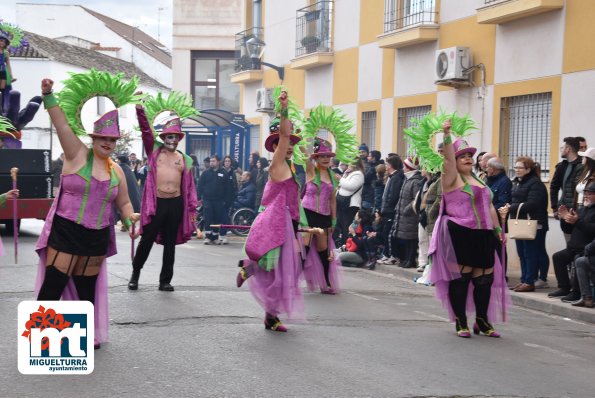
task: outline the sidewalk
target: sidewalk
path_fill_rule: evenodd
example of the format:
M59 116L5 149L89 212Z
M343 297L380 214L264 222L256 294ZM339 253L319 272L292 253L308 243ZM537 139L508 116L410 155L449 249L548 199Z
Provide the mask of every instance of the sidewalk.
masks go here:
M546 295L550 292L557 290L556 278L553 272L553 267L551 266L547 277L550 288L538 289L534 292L524 293L510 292L513 304L519 306L546 313L579 321L595 324L595 308L574 307L569 303L564 303L558 298L550 298ZM414 278L420 277L423 273L417 272L415 268L404 269L394 265L377 264L375 270L379 272L388 273L407 279L413 282ZM520 281L520 268L512 266L508 269L509 286L514 285Z

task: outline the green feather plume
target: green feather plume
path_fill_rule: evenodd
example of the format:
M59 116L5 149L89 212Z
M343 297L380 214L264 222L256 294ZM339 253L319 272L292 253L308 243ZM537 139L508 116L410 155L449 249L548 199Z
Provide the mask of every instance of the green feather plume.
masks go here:
M104 96L110 99L114 104L116 108L132 103L138 103L143 96L134 94L137 89L138 83L138 76L133 77L128 83L123 81L123 73L119 73L114 75L110 73L92 69L88 72L82 73L70 73L70 78L63 81L64 87L61 92L57 94L60 106L62 109L71 128L76 135L81 136L86 135L81 119L81 112L84 105L91 98L100 96Z
M302 129L303 123L303 114L294 100L290 96L288 99L288 108L287 106L289 120L294 124L294 135L303 137L302 133L296 131ZM303 139L294 146L293 159L294 163L301 165L305 164L308 158L306 151L306 143ZM280 84L273 89L272 98L275 104L275 110L276 114L279 114L281 110L281 104L279 98L282 91L287 91L287 89Z
M358 154L358 144L357 137L349 131L353 128L353 122L339 109L332 108L329 110L322 103L311 110L308 119L306 119L303 125L302 138L307 142L317 137L319 129L327 129L333 136L336 143L336 158L345 163L351 163Z
M5 34L10 42L9 48L15 50L24 45L28 45L27 40L25 40L25 36L23 31L17 26L3 21L0 25L0 30Z
M154 135L158 135L154 128L155 118L161 113L167 111L173 112L181 119L200 114L193 105L191 97L183 92L171 91L166 99L160 91L156 97L149 97L149 99L145 101L144 106L147 119Z
M3 134L9 135L15 138L15 136L11 133L16 130L15 128L10 121L6 118L2 116L0 116L0 133L5 133Z
M449 119L451 120L451 134L460 137L468 135L470 130L477 129L474 122L469 115L459 116L455 113L449 114L442 112L439 114L429 113L420 119L411 119L412 127L404 129L405 139L409 144L411 155L419 160L420 167L432 173L441 171L444 159L440 154L433 149L432 140L434 135L442 131L442 126L443 122Z

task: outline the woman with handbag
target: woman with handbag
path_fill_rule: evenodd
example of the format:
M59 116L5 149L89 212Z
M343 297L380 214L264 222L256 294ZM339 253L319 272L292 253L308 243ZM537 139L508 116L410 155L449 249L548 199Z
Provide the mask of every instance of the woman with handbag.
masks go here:
M509 217L515 217L521 225L526 225L526 220L530 218L537 221L537 231L534 239L516 239L516 245L521 267L521 281L511 288L516 292L534 292L538 278L538 273L541 269L541 279L539 284L543 286L547 283L547 271L549 267L549 259L546 249L545 242L548 229L548 217L547 213L548 197L547 190L540 177L540 167L529 157L518 157L515 163L514 169L516 177L513 179L512 202L499 209L500 214L508 213ZM509 234L511 225L509 220Z
M344 173L339 182L339 188L336 196L337 210L337 226L335 232L337 247L342 246L345 242L348 235L348 228L358 210L361 206L362 198L362 190L365 180L363 171L364 167L362 160L358 158L352 162Z
M430 280L436 287L436 294L449 311L450 319L456 322L457 336L464 338L471 337L466 314L467 304L475 307L476 319L473 329L474 334L481 333L490 337L501 337L489 322L499 319L506 320L506 309L509 304L503 268L497 255L497 240L504 242L505 238L499 225L498 216L491 202L491 191L473 172L473 156L476 150L460 138L453 143L451 135L451 120L447 119L442 125L444 134L442 186L443 194L441 206L441 213L436 223L429 251L432 261ZM451 114L453 125L457 126L456 136L464 134L465 127L473 124L466 117L462 118Z

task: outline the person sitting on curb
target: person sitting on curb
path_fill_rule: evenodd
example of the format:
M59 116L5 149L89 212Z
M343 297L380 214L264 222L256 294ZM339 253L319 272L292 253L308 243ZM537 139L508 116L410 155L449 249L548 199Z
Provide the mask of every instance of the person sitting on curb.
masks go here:
M586 246L584 250L584 256L577 258L575 261L576 274L580 289L581 295L580 299L571 303L574 306L592 308L594 307L593 297L593 293L590 283L595 284L595 240L594 240Z
M560 206L558 213L560 218L573 227L570 239L566 248L555 253L552 258L554 266L556 278L558 283L558 290L547 295L550 297L560 297L563 302L573 302L579 300L581 296L576 278L571 282L567 268L567 265L573 261L577 255L581 255L586 245L592 242L595 237L595 181L591 181L584 189L584 206L577 211L573 209L568 209L564 206Z

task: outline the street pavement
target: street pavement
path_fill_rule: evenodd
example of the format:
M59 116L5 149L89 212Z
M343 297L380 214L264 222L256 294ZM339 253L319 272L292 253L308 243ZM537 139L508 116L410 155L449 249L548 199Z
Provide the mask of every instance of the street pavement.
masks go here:
M37 257L33 250L42 222L29 220L23 223L18 266L13 263L11 238L3 235L7 255L0 259L0 389L0 397L35 397L53 395L64 397L482 397L593 397L595 389L592 383L595 333L588 310L573 309L567 313L543 310L563 305L551 299L540 308L531 309L518 304L512 308L509 323L496 325L503 337L499 339L477 336L467 339L458 338L441 305L433 296L433 288L412 283L414 272L393 267L379 267L378 271L344 269L344 290L339 296L305 293L306 322L288 325L290 329L286 334L265 331L262 322L263 314L246 287L235 288L236 262L241 258L242 240L234 237L228 246L205 246L198 239L178 247L172 293L157 291L162 249L156 245L141 275L139 291L131 292L126 287L130 272L130 241L125 233L117 232L119 253L109 261L110 341L95 352L95 371L87 376L47 376L21 375L17 368L17 306L20 301L32 299ZM516 299L515 304L546 299L544 291Z

